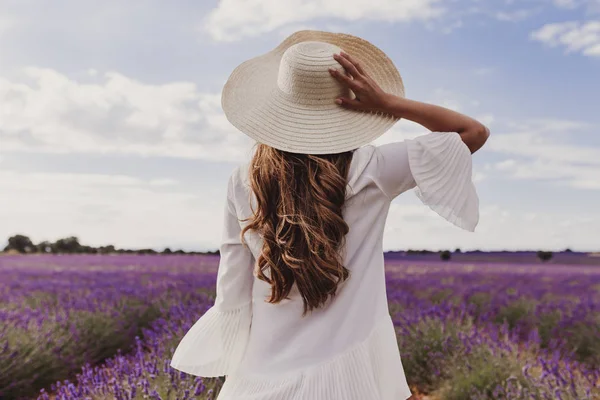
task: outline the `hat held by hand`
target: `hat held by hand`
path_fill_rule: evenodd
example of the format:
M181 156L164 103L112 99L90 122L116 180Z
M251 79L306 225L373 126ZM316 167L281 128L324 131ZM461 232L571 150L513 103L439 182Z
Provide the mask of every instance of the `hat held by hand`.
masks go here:
M363 69L385 92L404 97L404 85L399 72L391 60L378 48L366 40L347 34L308 30L293 33L274 49L267 53L244 62L233 71L225 85L222 94L222 107L227 118L236 128L258 142L289 152L311 154L324 154L339 153L357 148L369 143L391 128L400 118L387 114L349 110L335 103L335 99L341 96L354 98L353 93L330 75L329 68L343 69L341 65L333 58L333 54L344 51L360 62Z

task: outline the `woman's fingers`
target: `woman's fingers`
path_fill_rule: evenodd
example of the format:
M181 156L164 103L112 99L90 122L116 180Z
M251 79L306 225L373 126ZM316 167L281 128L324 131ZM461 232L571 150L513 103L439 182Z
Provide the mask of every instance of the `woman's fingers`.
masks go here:
M341 97L336 99L336 103L346 108L350 109L357 110L361 109L362 104L357 100L344 97Z
M336 79L343 84L347 86L351 89L356 88L356 83L348 76L344 74L339 70L330 67L329 71L332 76Z
M340 55L336 54L333 55L334 59L343 66L346 71L355 78L357 78L361 75L353 63L351 62L346 58Z
M353 64L353 65L360 74L365 75L365 73L360 62L353 57L348 54L344 52L341 52L340 55L348 60L349 62Z

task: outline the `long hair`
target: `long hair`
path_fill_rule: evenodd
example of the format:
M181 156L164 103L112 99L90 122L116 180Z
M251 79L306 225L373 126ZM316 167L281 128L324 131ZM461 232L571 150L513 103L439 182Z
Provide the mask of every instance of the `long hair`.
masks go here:
M244 233L252 229L263 237L263 247L256 266L257 277L271 285L271 295L267 302L275 304L287 299L294 283L303 299L304 307L303 315L325 304L329 298L335 297L338 285L349 277L349 270L344 266L341 251L349 228L342 216L342 210L345 200L348 174L353 152L320 155L298 154L279 150L260 143L249 165L249 182L258 204L252 215L244 220L250 222L242 229L241 239L244 244Z

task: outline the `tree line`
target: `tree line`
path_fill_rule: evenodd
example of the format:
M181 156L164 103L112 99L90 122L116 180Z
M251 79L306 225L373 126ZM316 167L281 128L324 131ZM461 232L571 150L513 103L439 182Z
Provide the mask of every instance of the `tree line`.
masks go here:
M114 245L110 245L95 247L81 244L78 238L73 236L59 239L54 242L44 241L36 244L27 236L18 234L9 238L7 246L2 250L5 252L17 252L21 254L117 254L198 254L202 255L209 254L219 254L219 250L214 251L202 252L185 251L180 249L174 250L167 248L161 251L157 251L153 249L136 249L138 250L116 248Z
M536 253L539 260L545 262L550 260L553 256L553 252L549 251L539 251ZM452 253L448 250L444 250L439 253L440 255L441 260L445 261L449 261L452 257ZM460 249L456 249L454 253L461 253ZM566 252L571 252L568 248Z
M73 236L60 239L54 242L44 241L35 245L28 236L18 234L13 236L8 239L8 244L4 249L5 252L12 251L24 254L34 254L36 253L45 254L138 254L209 254L218 255L220 250L204 252L187 252L180 249L174 251L169 248L166 248L160 252L153 249L140 249L136 250L126 249L120 249L112 245L96 247L80 244L79 239ZM437 252L426 250L406 250L405 254L418 254L422 255L426 254L439 253L441 260L448 261L452 259L452 252L448 250ZM537 257L542 261L549 261L553 256L552 251L537 251ZM453 251L459 255L462 251L458 248ZM571 252L568 248L565 252Z

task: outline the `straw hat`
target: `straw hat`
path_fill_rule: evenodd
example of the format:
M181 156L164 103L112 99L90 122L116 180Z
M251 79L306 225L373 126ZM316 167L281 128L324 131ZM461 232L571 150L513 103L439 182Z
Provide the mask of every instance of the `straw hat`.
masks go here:
M228 120L238 129L258 142L293 153L319 154L338 153L358 148L379 137L400 119L387 114L349 110L335 103L335 99L340 96L355 98L354 94L337 81L328 71L329 66L341 70L341 65L333 58L333 54L343 51L358 60L366 73L374 79L385 92L404 97L403 79L391 60L378 47L363 39L347 34L308 30L293 33L272 51L244 62L233 71L225 85L222 94L222 107Z

